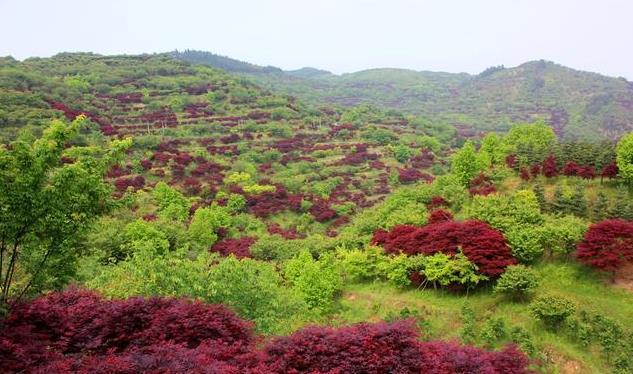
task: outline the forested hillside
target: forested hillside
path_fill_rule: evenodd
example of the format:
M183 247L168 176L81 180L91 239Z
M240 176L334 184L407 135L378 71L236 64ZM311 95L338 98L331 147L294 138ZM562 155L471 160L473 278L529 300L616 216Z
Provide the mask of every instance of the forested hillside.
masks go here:
M633 129L633 84L622 78L614 78L575 70L543 60L529 62L513 68L492 67L477 75L445 73L396 69L374 69L336 76L325 72L318 74L301 74L263 69L245 72L255 82L274 91L290 94L306 101L339 105L347 107L365 103L422 116L433 121L480 131L507 131L512 124L518 122L529 122L542 119L552 126L558 136L571 140L601 138L614 140ZM223 68L215 63L215 54L188 51L175 56L181 59ZM242 73L242 69L227 69L231 71Z
M628 82L579 73L547 63L530 63L514 69L494 69L479 76L376 70L338 77L312 69L281 73L258 72L247 77L207 66L204 53L192 65L169 54L106 56L87 53L62 54L50 58L0 59L0 371L21 372L402 373L633 373L633 198L633 134L622 136L628 125L611 127L575 121L574 104L587 113L583 100L597 92L613 93L592 115L626 116L629 109L613 110L629 93ZM536 121L554 102L570 114L567 123ZM219 58L228 70L251 73L260 67ZM422 92L434 108L416 111L410 108ZM292 95L279 94L281 82L294 90ZM469 111L464 115L447 103L451 100ZM325 95L329 87L342 95L340 99ZM540 92L542 104L533 102L533 92ZM462 92L476 95L478 101L468 101ZM346 96L352 88L362 99ZM525 80L541 76L543 84ZM383 106L385 96L395 103Z

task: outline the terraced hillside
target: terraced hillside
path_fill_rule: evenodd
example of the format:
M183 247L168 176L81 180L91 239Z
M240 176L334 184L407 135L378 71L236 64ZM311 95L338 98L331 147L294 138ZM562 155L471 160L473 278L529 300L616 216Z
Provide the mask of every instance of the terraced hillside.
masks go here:
M336 76L322 71L318 74L302 74L261 69L244 72L248 77L259 84L274 91L294 95L308 102L319 102L347 107L363 103L399 110L458 127L487 131L505 131L515 122L527 122L542 119L549 123L559 136L568 140L587 139L598 137L615 140L633 128L633 84L622 78L614 78L571 69L554 63L541 60L528 62L514 68L492 67L477 75L446 73L397 69L374 69ZM205 60L203 52L185 52L172 54L180 59L215 65L212 53ZM243 73L232 66L224 64L223 68Z
M311 233L335 235L338 227L348 222L354 214L384 198L394 185L432 180L431 166L441 169L441 159L447 149L432 134L448 140L454 133L449 128L431 125L416 118L364 108L341 112L328 108L310 109L290 97L274 95L248 82L212 68L190 65L162 55L104 57L90 54L61 54L49 59L31 59L21 62L5 58L0 66L0 92L2 133L5 139L15 138L22 127L37 132L54 117L72 119L83 113L90 119L79 143L103 142L108 137L134 137L134 144L122 166L114 167L108 174L118 193L152 187L161 180L199 200L199 206L215 201L224 204L233 196L244 197L249 213L265 220L268 232L291 237L304 237ZM147 211L145 215L149 220L155 212ZM297 217L301 217L301 227L296 226Z

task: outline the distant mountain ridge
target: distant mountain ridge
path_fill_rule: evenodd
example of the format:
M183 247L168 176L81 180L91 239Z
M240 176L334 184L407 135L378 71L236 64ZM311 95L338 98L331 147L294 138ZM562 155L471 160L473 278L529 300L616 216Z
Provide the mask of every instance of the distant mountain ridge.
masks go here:
M306 102L350 106L364 104L399 110L460 127L469 127L484 131L505 131L514 123L543 119L551 125L560 137L568 139L606 138L616 139L623 134L633 130L633 84L625 79L576 70L552 62L541 60L527 62L515 67L494 66L478 74L435 72L388 68L371 69L339 75L314 68L304 68L292 71L249 64L249 70L237 63L227 68L221 66L212 53L208 58L190 58L191 53L173 56L190 62L206 64L247 76L259 85L277 92L295 96Z

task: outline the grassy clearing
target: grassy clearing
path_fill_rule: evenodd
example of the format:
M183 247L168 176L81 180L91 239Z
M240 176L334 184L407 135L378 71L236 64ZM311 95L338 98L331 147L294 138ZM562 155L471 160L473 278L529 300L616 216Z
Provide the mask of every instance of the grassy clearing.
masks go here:
M427 337L458 340L461 326L460 311L465 303L475 311L479 331L488 316L500 317L504 319L508 330L515 326L521 326L531 334L539 352L535 356L536 367L540 372L555 373L596 373L609 371L597 348L585 349L576 344L564 331L555 334L545 331L540 323L531 316L525 303L511 302L491 292L491 286L466 295L458 295L445 290L422 290L412 289L400 290L383 282L347 285L341 299L339 312L331 319L330 324L336 325L384 319L391 313L397 313L405 307L418 312L425 321L424 326ZM561 295L573 300L578 304L578 309L599 312L616 320L631 329L633 320L633 293L613 286L601 276L574 263L559 262L538 264L534 268L541 276L541 284L538 293L552 293ZM496 348L508 342L507 338L498 343Z

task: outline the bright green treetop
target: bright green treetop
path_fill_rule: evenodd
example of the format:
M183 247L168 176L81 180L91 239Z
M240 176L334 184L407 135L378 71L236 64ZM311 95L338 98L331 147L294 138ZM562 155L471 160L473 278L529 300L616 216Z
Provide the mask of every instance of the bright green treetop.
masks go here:
M100 152L88 147L67 149L67 145L77 133L85 117L81 116L69 124L54 119L40 139L32 141L25 136L7 146L0 145L0 308L12 297L19 298L27 292L63 286L75 272L79 243L89 225L98 217L110 208L111 186L104 181L103 176L108 167L119 159L125 149L131 145L131 140L113 141L107 151ZM62 156L65 152L73 155L73 162L62 162Z
M626 180L629 184L633 183L633 133L629 133L629 134L621 138L617 145L616 150L616 158L617 164L619 171L619 176Z

